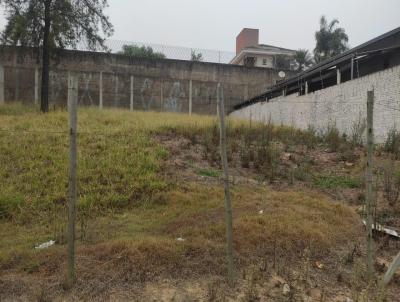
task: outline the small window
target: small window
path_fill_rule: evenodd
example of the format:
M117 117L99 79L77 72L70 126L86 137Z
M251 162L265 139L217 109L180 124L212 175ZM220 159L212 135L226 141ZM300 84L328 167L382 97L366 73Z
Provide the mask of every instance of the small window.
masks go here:
M253 67L255 66L256 58L254 57L246 57L244 60L244 65L248 67Z
M265 58L263 58L262 63L262 65L267 65L267 59Z

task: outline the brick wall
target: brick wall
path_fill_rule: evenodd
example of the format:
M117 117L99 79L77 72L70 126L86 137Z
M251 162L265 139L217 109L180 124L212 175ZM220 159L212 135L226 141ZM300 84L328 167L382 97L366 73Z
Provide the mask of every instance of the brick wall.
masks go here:
M394 127L400 130L400 65L382 71L305 95L301 96L294 94L269 100L269 102L261 102L235 111L231 115L235 117L263 121L270 119L275 124L292 126L304 129L311 127L319 131L324 131L330 126L334 125L343 133L351 135L355 124L366 119L366 110L367 90L373 88L375 92L374 121L375 140L379 143L384 142L390 129Z

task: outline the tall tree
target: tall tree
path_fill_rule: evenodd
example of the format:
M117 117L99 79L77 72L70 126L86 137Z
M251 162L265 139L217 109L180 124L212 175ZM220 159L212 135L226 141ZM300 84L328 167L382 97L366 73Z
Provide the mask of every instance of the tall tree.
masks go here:
M306 70L309 67L313 64L313 60L312 56L308 50L304 49L300 49L296 51L294 59L295 59L297 66L297 70L298 72Z
M285 55L279 54L274 56L274 65L275 69L280 70L288 70L290 69L290 65L291 61L290 57L289 57Z
M104 15L104 10L108 5L107 0L0 0L0 4L4 7L7 21L5 28L1 34L1 42L7 45L38 47L42 49L42 66L41 99L41 108L42 112L47 112L49 108L49 73L51 53L54 48L62 48L69 47L76 48L78 43L82 42L86 42L87 47L92 50L100 48L106 49L104 42L106 37L109 37L113 32L113 27L108 17Z
M340 23L337 19L333 19L329 24L325 16L320 17L320 29L315 33L316 45L314 52L314 58L317 63L322 62L322 61L335 56L347 50L348 48L348 36L343 28L336 26Z
M167 57L161 52L158 52L154 51L152 47L148 46L126 45L122 45L122 50L117 53L133 57L140 58L150 58L163 59Z

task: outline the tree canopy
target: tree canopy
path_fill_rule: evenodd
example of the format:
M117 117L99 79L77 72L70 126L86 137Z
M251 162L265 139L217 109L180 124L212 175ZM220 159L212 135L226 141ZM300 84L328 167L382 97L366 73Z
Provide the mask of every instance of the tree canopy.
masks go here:
M348 36L343 28L336 26L340 23L337 19L333 19L329 24L325 16L322 16L320 20L320 29L315 33L316 45L314 52L314 58L317 63L321 62L327 59L335 56L347 50L348 48Z
M36 47L43 46L45 23L45 7L49 5L50 28L49 35L49 46L61 48L70 47L75 48L79 42L86 42L86 46L90 49L103 48L105 39L113 33L113 27L108 17L103 14L103 11L108 5L106 0L0 0L0 2L5 8L7 23L4 30L1 35L2 42L9 45L31 46Z
M300 49L296 51L295 55L295 59L297 66L297 71L303 71L305 70L313 64L313 60L312 56L308 50L304 49Z
M120 54L138 58L148 58L163 59L167 57L161 52L158 52L154 51L152 47L148 46L127 45L123 45L122 47L122 51L118 52Z
M108 5L107 0L0 0L0 4L5 8L5 14L7 23L0 37L3 44L9 45L39 47L43 48L42 57L42 71L41 110L46 113L49 107L48 103L50 55L53 48L77 47L78 43L85 42L87 48L94 50L98 48L106 48L104 43L106 38L110 36L113 32L113 27L108 18L103 12Z
M290 57L287 56L282 54L279 54L274 56L274 65L275 69L282 70L288 70L290 69L290 65L291 61Z

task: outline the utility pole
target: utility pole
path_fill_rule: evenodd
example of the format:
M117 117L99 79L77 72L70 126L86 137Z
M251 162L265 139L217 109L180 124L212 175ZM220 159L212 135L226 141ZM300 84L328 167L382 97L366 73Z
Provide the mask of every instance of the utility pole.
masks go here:
M67 233L68 245L67 249L68 257L68 263L67 282L69 286L72 286L75 281L75 229L76 213L77 191L77 111L78 89L78 78L75 76L69 76L68 83L68 102L70 139L69 166L69 204L68 227L68 235Z
M218 83L217 92L217 99L219 116L220 124L220 146L221 158L224 176L223 175L225 197L226 219L226 226L227 248L228 277L229 286L234 287L234 272L233 249L233 243L232 210L230 194L229 185L229 179L227 158L226 137L225 118L224 101L223 90L220 83Z
M374 144L373 121L374 93L374 91L372 90L367 92L367 156L366 179L366 215L367 213L366 222L366 228L367 234L366 238L367 242L367 252L366 250L367 258L367 269L369 280L372 280L374 273L374 267L373 242L372 231L373 193L373 177L372 173L373 169L373 160Z

